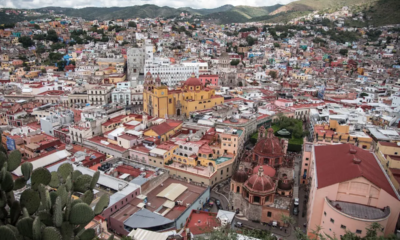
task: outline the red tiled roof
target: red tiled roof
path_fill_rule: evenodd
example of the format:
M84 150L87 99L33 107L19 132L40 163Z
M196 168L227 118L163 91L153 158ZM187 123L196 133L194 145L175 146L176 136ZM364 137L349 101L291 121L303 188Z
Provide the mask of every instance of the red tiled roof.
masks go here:
M393 189L373 154L358 147L348 144L340 144L338 145L316 146L315 149L315 157L318 188L323 188L335 184L351 180L360 177L362 177L384 190L396 198L397 197ZM350 152L350 148L356 150L354 154ZM352 159L357 159L362 162L357 163Z
M175 127L168 124L169 123L163 122L165 123L162 123L158 125L152 126L150 129L157 133L159 136L160 134L160 136L165 134L174 129Z

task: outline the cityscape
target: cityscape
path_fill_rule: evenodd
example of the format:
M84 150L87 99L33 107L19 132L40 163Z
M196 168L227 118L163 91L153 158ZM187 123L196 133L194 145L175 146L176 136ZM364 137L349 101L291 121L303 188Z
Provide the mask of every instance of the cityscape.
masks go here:
M338 2L323 0L298 0L283 4L272 1L269 6L226 5L215 8L195 8L199 2L186 7L144 5L109 7L103 6L71 8L37 6L37 1L26 1L23 9L18 1L0 4L0 240L9 240L318 240L400 240L400 38L400 0L345 0Z

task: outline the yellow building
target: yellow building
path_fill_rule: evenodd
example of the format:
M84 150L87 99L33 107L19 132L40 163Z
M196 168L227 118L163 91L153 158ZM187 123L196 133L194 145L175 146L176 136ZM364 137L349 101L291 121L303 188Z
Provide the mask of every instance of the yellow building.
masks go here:
M182 126L182 121L167 120L167 122L152 126L148 130L144 132L144 136L158 138L161 142L168 141L172 135L173 136L178 130L180 130Z
M108 76L108 78L103 79L103 84L116 84L116 83L125 81L126 77L126 75L124 74L112 74Z
M373 140L370 136L365 133L361 131L356 131L350 132L350 125L343 125L339 124L336 120L330 120L328 124L318 124L314 125L314 132L315 136L314 141L323 143L328 144L345 143L349 143L358 146L363 149L371 149L372 147Z
M143 97L144 104L143 105L144 110L148 115L157 117L176 116L182 116L189 117L191 112L210 108L217 105L224 103L224 98L221 96L215 95L215 90L203 86L200 80L193 75L192 77L186 80L182 87L174 90L169 90L167 86L161 84L161 79L158 77L154 80L151 73L147 73L145 79Z
M377 144L375 153L379 160L380 160L381 164L388 174L389 177L395 188L399 191L400 189L400 144L395 142L387 142L379 141Z

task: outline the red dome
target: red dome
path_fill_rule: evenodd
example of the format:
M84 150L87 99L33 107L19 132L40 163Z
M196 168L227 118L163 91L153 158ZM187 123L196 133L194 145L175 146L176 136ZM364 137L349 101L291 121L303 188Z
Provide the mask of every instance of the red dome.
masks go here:
M257 173L259 174L254 174L246 181L245 186L249 191L258 193L263 194L275 191L275 184L271 178L269 176L261 174Z
M253 174L257 174L259 170L260 167L263 168L263 173L268 176L270 177L274 177L276 173L276 170L270 166L268 165L259 165L261 166L256 166L253 170Z
M192 76L185 81L184 85L187 86L202 86L202 83L201 82L198 78L197 79L193 73Z
M190 78L185 81L185 85L188 86L197 86L202 85L200 80L199 79L194 77L193 79L192 77Z
M232 178L235 182L242 183L246 182L247 178L248 180L248 175L244 169L243 168L239 168L239 170L233 174Z
M254 148L254 153L258 155L265 156L273 157L282 156L284 155L282 148L282 146L280 140L273 134L273 130L274 129L270 128L268 130L267 137L260 139L256 144Z

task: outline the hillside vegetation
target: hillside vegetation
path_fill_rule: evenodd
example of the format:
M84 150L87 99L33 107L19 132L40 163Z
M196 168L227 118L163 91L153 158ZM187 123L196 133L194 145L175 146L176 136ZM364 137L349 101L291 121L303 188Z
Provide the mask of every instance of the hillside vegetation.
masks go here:
M181 8L161 7L155 5L149 4L138 6L105 8L90 7L78 9L72 8L50 7L41 8L35 10L45 15L33 17L28 17L21 15L7 15L3 12L0 12L0 24L11 23L39 18L46 18L49 10L53 10L57 14L63 14L73 17L81 17L87 20L105 20L118 19L141 18L170 18L177 17L183 12L193 15L197 18L214 21L223 24L260 21L270 23L283 22L287 22L294 18L304 16L316 11L324 13L340 10L344 6L349 6L351 12L362 12L365 17L365 22L357 21L353 21L350 17L346 21L346 25L350 26L361 27L372 25L377 26L400 23L400 0L340 0L336 1L328 0L300 0L284 5L277 4L272 6L261 7L224 5L220 7L211 9L195 9L188 7Z
M324 0L300 0L288 4L283 6L279 8L270 14L272 15L283 12L300 11L325 10L337 10L343 7L344 6L351 6L368 4L369 3L379 1L377 0Z

